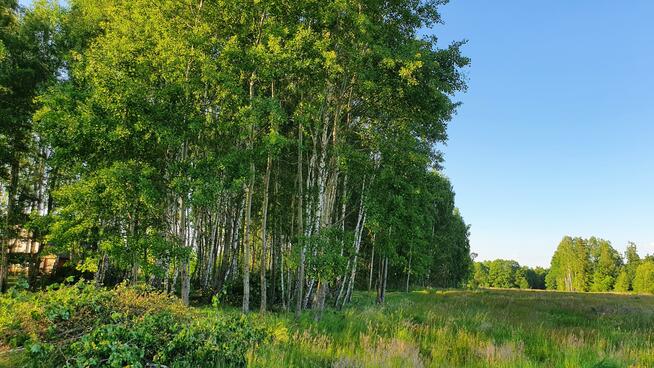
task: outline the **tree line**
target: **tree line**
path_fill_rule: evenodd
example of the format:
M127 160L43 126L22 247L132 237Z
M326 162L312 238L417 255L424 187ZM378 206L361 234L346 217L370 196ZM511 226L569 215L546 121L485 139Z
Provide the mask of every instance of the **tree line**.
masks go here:
M623 292L654 293L654 255L648 255L642 258L638 254L636 244L629 242L623 255L613 248L609 241L595 237L585 238L565 236L562 240L553 255L549 269L538 267L532 268L519 265L516 261L499 259L491 261L474 262L468 282L468 287L539 289L582 292Z
M475 262L468 282L468 286L474 288L509 288L532 289L546 289L545 278L548 270L541 267L531 268L527 266L520 266L518 262L511 260L497 259L491 261Z
M588 239L565 236L553 256L550 269L546 281L548 289L571 291L587 291L602 292L613 291L624 292L628 291L654 293L654 256L650 254L641 259L633 242L629 243L623 256L613 248L609 241L593 237Z
M452 96L467 88L462 70L470 63L456 42L440 48L435 37L419 37L420 30L439 24L438 1L400 0L297 1L105 0L36 1L30 8L20 8L15 0L4 0L0 17L0 74L2 233L0 288L6 288L10 241L24 228L47 252L65 255L69 266L107 286L125 281L149 283L152 287L178 294L186 304L191 297L231 296L240 298L243 311L276 307L300 312L309 307L321 312L327 303L339 307L349 301L355 288L374 290L382 303L387 288L408 289L412 286L460 286L470 272L469 227L455 207L453 187L442 173L443 157L437 146L447 140L447 126L458 106ZM38 254L25 261L36 269ZM30 271L30 282L35 288L36 276Z

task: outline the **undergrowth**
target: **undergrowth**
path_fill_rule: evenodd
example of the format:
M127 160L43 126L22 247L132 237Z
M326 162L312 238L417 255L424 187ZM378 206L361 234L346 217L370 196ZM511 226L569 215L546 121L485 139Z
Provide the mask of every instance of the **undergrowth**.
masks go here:
M140 367L161 365L169 367L198 367L245 366L247 352L267 339L266 329L251 318L240 315L221 315L186 307L177 298L143 287L129 287L122 285L112 289L97 287L92 283L80 282L73 285L55 285L42 292L13 291L0 297L0 351L23 351L20 365L27 367Z

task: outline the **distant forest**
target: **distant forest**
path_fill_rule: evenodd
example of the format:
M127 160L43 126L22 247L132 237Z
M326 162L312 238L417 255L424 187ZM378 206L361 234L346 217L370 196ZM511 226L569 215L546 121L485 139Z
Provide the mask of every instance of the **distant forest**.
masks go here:
M593 237L587 239L565 236L552 257L550 268L519 266L517 261L499 259L491 261L475 262L469 282L469 287L481 287L539 289L585 292L607 292L612 291L621 292L654 293L654 254L640 258L635 243L629 243L623 256L614 249L609 241Z

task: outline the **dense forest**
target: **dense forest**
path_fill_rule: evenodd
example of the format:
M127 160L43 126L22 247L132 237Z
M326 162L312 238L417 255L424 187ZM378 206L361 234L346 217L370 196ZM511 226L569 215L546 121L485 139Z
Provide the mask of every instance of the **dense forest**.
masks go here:
M463 70L469 63L456 42L441 48L435 37L422 37L420 30L439 24L438 1L400 0L297 1L105 0L36 1L26 9L13 0L0 2L0 186L2 202L0 287L6 290L9 265L25 264L31 289L39 288L44 280L37 272L40 255L55 254L65 261L66 272L106 285L143 283L180 296L185 304L193 297L237 299L243 310L280 308L299 312L307 307L322 311L327 303L339 307L351 299L353 289L377 289L377 300L383 303L386 288L407 289L414 285L444 287L462 286L472 266L468 239L469 229L455 205L453 188L442 172L443 157L438 147L447 141L447 126L458 106L453 96L467 88ZM23 233L42 245L36 253L22 258L10 253L10 242Z
M474 288L479 287L538 289L583 292L607 292L612 291L621 292L654 293L654 255L648 255L642 258L639 256L636 245L632 241L627 245L624 256L614 249L609 241L595 237L585 238L565 236L561 241L552 257L550 268L534 267L521 266L516 261L499 259L491 261L475 262L467 285Z

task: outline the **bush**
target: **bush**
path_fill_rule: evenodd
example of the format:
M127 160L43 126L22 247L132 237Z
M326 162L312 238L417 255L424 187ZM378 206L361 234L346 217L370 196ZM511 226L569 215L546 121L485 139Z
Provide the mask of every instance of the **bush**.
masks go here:
M134 288L121 285L114 289L105 289L86 282L80 282L73 285L55 286L44 292L33 293L16 291L0 297L0 346L13 348L24 347L26 352L26 366L37 367L145 367L149 364L158 364L170 367L194 367L245 366L247 352L268 337L267 332L245 316L219 316L214 313L203 313L184 306L179 300L166 294L143 288Z

